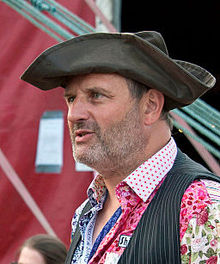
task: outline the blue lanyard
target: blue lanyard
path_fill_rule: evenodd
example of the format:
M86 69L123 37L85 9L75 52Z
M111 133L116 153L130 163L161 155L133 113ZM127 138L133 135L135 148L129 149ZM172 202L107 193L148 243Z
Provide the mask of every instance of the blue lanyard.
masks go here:
M122 212L122 210L120 206L114 213L107 223L105 225L102 230L99 234L95 241L95 242L90 253L90 255L88 261L90 260L97 250L97 249L99 245L103 239L114 225L118 219Z

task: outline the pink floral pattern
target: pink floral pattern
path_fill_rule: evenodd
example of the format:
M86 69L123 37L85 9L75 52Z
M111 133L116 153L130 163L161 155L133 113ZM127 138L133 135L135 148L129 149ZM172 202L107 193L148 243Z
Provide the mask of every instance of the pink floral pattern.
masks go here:
M206 207L211 204L211 203L207 190L205 186L202 182L197 181L190 185L183 196L181 205L180 220L180 239L182 239L188 227L188 222L192 219L194 215L197 215L197 224L203 224L208 216Z
M213 256L211 257L204 263L209 264L217 264L218 259L217 256Z
M218 256L220 252L219 245L219 241L220 241L217 229L217 223L219 223L220 207L219 203L214 203L206 205L208 207L202 208L199 212L195 213L189 222L187 229L181 241L181 249L184 244L184 250L181 250L181 253L182 264L187 264L191 263L196 264L203 264L210 263L217 264L220 260Z

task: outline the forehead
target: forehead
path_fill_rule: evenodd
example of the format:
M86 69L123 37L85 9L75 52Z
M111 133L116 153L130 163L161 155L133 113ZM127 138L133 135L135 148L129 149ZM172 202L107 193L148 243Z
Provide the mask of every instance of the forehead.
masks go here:
M65 92L69 92L71 90L81 89L88 88L100 88L105 89L109 91L116 92L124 92L129 89L128 88L126 78L125 78L118 74L114 73L110 74L96 73L91 73L93 74L88 74L76 76L71 79L67 85L65 89Z
M43 257L39 252L34 249L28 247L24 247L21 252L18 260L18 264L46 264Z

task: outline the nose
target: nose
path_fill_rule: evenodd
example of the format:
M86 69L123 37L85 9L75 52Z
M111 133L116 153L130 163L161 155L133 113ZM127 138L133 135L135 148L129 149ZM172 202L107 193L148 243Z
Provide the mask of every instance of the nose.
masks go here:
M68 122L75 123L79 121L87 120L89 117L88 106L86 102L85 102L80 98L75 98L73 102L72 103L68 105L68 111L67 118Z

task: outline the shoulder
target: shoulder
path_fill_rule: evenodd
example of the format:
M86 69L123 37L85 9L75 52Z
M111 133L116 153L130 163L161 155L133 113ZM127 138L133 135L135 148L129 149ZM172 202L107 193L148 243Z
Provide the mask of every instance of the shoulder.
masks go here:
M186 190L182 198L182 204L184 208L184 205L189 208L190 207L194 207L191 209L195 210L196 208L201 209L213 203L220 203L220 183L215 181L203 179L204 180L197 180L190 184L189 186Z
M182 198L182 204L185 204L187 208L188 207L193 205L198 207L198 206L201 207L201 204L210 203L210 199L205 185L202 181L198 180L196 180L190 184L184 193L183 197ZM200 203L200 206L199 205Z
M216 202L220 203L220 182L218 182L210 180L202 180L200 181L204 184L207 191L209 195L212 202Z

